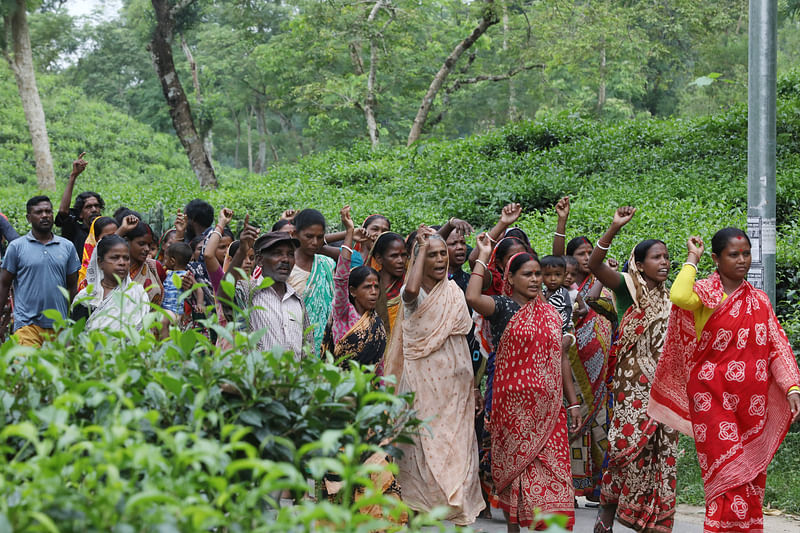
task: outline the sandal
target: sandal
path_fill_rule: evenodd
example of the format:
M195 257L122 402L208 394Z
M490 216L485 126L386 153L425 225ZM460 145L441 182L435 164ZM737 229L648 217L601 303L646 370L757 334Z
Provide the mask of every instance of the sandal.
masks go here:
M595 523L594 529L594 533L613 533L613 520L610 526L606 526L605 524L599 516L598 516Z

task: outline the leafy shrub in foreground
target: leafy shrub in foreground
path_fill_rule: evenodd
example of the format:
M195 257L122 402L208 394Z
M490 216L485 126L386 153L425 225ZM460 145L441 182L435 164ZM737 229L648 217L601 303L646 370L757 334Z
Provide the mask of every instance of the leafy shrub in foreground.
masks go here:
M311 356L296 362L292 354L255 352L254 335L233 332L234 349L222 353L196 332L173 329L168 339L159 342L151 333L83 331L83 322L62 321L56 338L39 349L24 348L10 341L0 347L0 371L4 377L0 397L3 428L0 432L0 526L9 525L12 531L139 531L143 530L182 531L222 528L231 531L351 531L384 528L390 524L357 514L365 502L384 506L387 514L406 511L404 504L376 492L369 481L369 467L361 463L364 454L379 451L378 441L403 441L419 424L409 405L410 396L396 396L383 388L371 369L357 366L345 371L328 361ZM328 509L325 505L305 502L288 510L279 509L280 493L288 489L299 502L308 490L307 478L319 481L328 470L343 474L348 486L365 485L365 499ZM414 529L433 520L427 516L413 518Z

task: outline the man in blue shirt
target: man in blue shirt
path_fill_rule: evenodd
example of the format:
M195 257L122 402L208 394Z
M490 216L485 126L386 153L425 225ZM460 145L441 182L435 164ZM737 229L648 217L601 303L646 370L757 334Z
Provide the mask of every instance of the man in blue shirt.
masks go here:
M69 303L77 292L77 280L80 261L71 241L53 234L52 229L54 221L52 204L48 196L36 196L27 201L27 220L32 225L29 233L11 242L2 261L0 272L0 302L6 301L12 284L14 289L14 332L20 344L39 347L47 335L52 333L53 320L45 317L42 311L55 308L62 316L67 316ZM69 302L58 288L65 287L69 294Z

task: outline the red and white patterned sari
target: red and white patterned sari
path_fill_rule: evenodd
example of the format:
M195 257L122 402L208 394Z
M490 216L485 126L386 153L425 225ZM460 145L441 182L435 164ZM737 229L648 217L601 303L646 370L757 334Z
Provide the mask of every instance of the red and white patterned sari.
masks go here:
M516 313L507 326L498 347L494 380L491 427L492 439L492 476L502 509L510 514L509 520L524 527L532 526L537 510L546 513L557 513L569 516L569 529L574 523L574 492L571 475L566 417L562 399L561 355L561 319L554 307L536 298L525 305Z
M698 342L693 313L673 306L664 349L658 365L648 410L653 417L695 438L706 496L705 532L763 532L762 506L767 467L788 431L792 416L786 396L789 387L800 382L800 373L789 343L776 317L766 294L746 281L724 301L720 276L716 273L707 279L696 282L694 288L703 304L714 311L706 324Z

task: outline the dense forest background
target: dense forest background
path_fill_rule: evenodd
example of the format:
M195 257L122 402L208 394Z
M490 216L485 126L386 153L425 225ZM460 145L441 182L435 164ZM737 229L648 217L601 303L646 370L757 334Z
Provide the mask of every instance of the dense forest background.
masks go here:
M101 100L161 132L175 131L150 51L159 22L155 5L162 4L172 12L170 40L176 70L190 105L194 123L214 163L264 173L270 166L334 147L347 147L360 138L379 145L401 145L424 137L455 138L485 132L513 121L558 117L564 120L583 118L611 121L648 117L693 117L725 110L747 99L747 0L609 0L487 1L429 0L213 0L123 0L120 11L110 19L89 21L68 15L64 0L48 0L27 8L36 71L57 76L58 84L78 87L91 98ZM800 25L797 0L780 0L778 69L785 70L800 63ZM422 121L418 115L427 102L429 108Z

